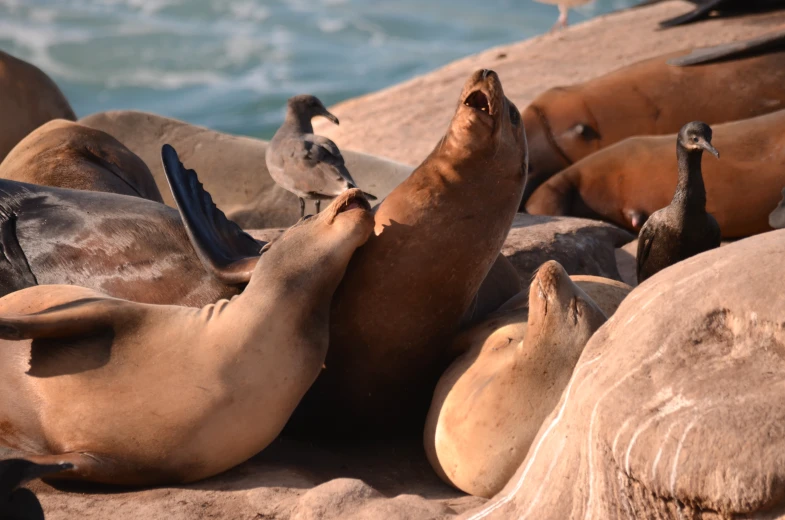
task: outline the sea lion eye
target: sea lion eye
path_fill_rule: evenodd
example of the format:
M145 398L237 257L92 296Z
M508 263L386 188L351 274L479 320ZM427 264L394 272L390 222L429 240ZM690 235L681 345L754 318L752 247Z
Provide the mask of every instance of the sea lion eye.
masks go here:
M575 133L587 141L596 140L600 139L600 135L598 131L591 127L591 126L579 123L574 128Z
M510 120L513 125L517 126L520 122L520 114L519 112L514 106L510 105L509 110Z

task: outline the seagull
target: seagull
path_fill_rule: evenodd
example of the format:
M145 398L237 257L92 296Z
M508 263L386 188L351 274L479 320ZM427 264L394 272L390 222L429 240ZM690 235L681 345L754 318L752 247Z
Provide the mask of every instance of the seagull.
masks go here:
M568 25L568 12L570 8L590 3L592 0L534 0L541 3L557 5L559 12L559 17L551 30L553 31L566 28Z
M296 195L300 202L301 218L305 212L305 199L315 200L317 214L320 210L321 200L334 198L349 189L356 188L356 184L345 166L343 157L335 143L325 137L313 134L312 117L323 116L338 125L339 119L328 111L319 99L311 95L299 95L289 99L287 103L287 112L284 122L273 137L266 151L265 161L270 174L277 184ZM376 200L375 196L364 192L365 197L371 200Z

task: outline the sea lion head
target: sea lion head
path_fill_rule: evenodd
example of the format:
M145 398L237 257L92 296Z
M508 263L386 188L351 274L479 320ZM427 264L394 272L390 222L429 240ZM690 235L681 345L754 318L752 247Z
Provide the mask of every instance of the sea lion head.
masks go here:
M524 196L524 201L543 182L553 175L600 148L601 136L599 125L590 111L580 92L574 88L566 87L557 87L549 90L540 95L523 111L522 118L527 131L530 157L530 177Z
M707 151L719 158L719 152L711 145L712 135L712 130L709 125L700 121L694 121L684 125L678 135L678 142L685 148L690 151Z
M527 336L527 344L530 340L541 341L558 345L562 348L582 348L597 329L607 320L606 316L591 298L573 282L562 266L557 261L548 261L539 268L530 286L529 305L529 318ZM565 342L569 338L571 342Z
M518 108L505 96L500 79L493 70L482 69L474 72L465 83L461 95L459 104L443 143L438 146L436 150L446 148L453 159L459 158L493 162L497 171L511 171L516 175L526 175L528 167L528 156L525 131Z
M327 289L332 293L338 285L355 250L367 241L373 228L373 221L370 205L360 189L350 189L341 194L324 210L315 216L307 215L277 238L264 246L259 262L260 266L275 277L284 281L290 286L304 285L317 279L329 281ZM322 275L317 277L315 273Z

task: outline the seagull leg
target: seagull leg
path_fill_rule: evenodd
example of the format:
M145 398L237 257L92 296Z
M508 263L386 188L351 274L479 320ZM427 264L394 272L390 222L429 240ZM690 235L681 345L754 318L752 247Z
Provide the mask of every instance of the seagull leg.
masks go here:
M315 200L315 204L317 215L320 211L320 202L322 202L318 199Z
M305 201L303 198L299 198L300 207L301 213L301 218L304 217L305 211Z
M562 5L558 5L559 12L559 16L556 22L550 31L552 32L566 28L568 25L568 12L569 8Z

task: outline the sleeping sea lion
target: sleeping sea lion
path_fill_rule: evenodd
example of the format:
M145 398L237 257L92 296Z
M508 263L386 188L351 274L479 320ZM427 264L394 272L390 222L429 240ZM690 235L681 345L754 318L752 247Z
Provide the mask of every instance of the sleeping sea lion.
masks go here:
M245 291L231 301L223 300L199 309L177 306L143 304L117 299L84 287L56 285L27 288L0 299L0 425L0 444L29 455L27 459L42 464L73 464L73 468L53 477L130 486L143 486L193 482L222 472L254 456L276 438L299 401L321 371L327 349L330 300L355 249L367 240L374 226L369 205L358 189L343 193L319 216L303 220L267 246Z
M54 188L0 180L0 244L4 253L0 258L0 296L23 288L41 284L65 284L80 285L120 298L146 303L174 304L199 307L238 294L248 279L239 284L226 284L216 279L205 270L192 246L177 210L149 200L114 194ZM172 181L178 192L184 193L209 216L212 231L220 237L232 236L232 245L242 244L248 250L258 252L265 245L245 234L216 208L192 171L177 170Z
M494 313L489 319L457 337L452 348L464 352L443 374L434 393L424 432L425 451L431 464L444 481L474 496L492 497L504 486L520 465L542 423L556 404L587 341L615 310L632 288L614 280L596 279L588 284L575 283L558 262L548 261L537 271L529 289L519 294L527 299L526 305ZM610 312L600 308L589 291L597 291ZM610 291L602 290L603 280L609 284ZM607 297L615 294L615 302Z
M677 183L678 163L672 147L677 134L666 136L633 137L593 154L554 176L537 189L526 203L528 213L546 215L570 215L605 220L637 232L650 215L671 203ZM702 166L707 200L706 210L716 218L724 238L741 238L771 230L768 220L769 214L778 205L780 191L785 185L785 137L781 130L785 124L785 110L749 119L713 126L713 143L723 154L723 161L708 161Z
M163 203L162 197L151 173L144 162L118 141L106 133L69 121L58 119L44 124L30 134L17 145L0 165L0 178L46 186L113 193L139 197Z
M757 45L741 56L729 48L716 54L719 58L727 54L727 60L695 67L670 66L667 61L686 55L689 50L672 53L639 62L578 85L553 88L539 95L522 113L530 150L530 177L524 197L524 203L537 187L553 175L589 155L631 136L672 134L678 132L687 121L700 120L711 125L753 117L785 108L785 53L780 48Z
M494 71L478 70L467 80L449 129L426 160L381 203L375 211L375 233L355 255L336 294L331 312L330 345L326 368L291 420L295 430L317 423L322 436L332 432L355 435L367 430L383 435L421 423L451 339L498 256L519 204L526 177L526 138L517 107L505 97L500 80ZM198 245L209 269L222 279L240 281L249 274L253 260L249 252L230 247L224 252L219 244ZM195 228L209 228L209 217L185 210L184 221L192 220Z
M73 121L77 118L67 100L55 83L43 72L31 64L0 51L0 115L0 161L26 136L41 125L53 119L64 119Z

